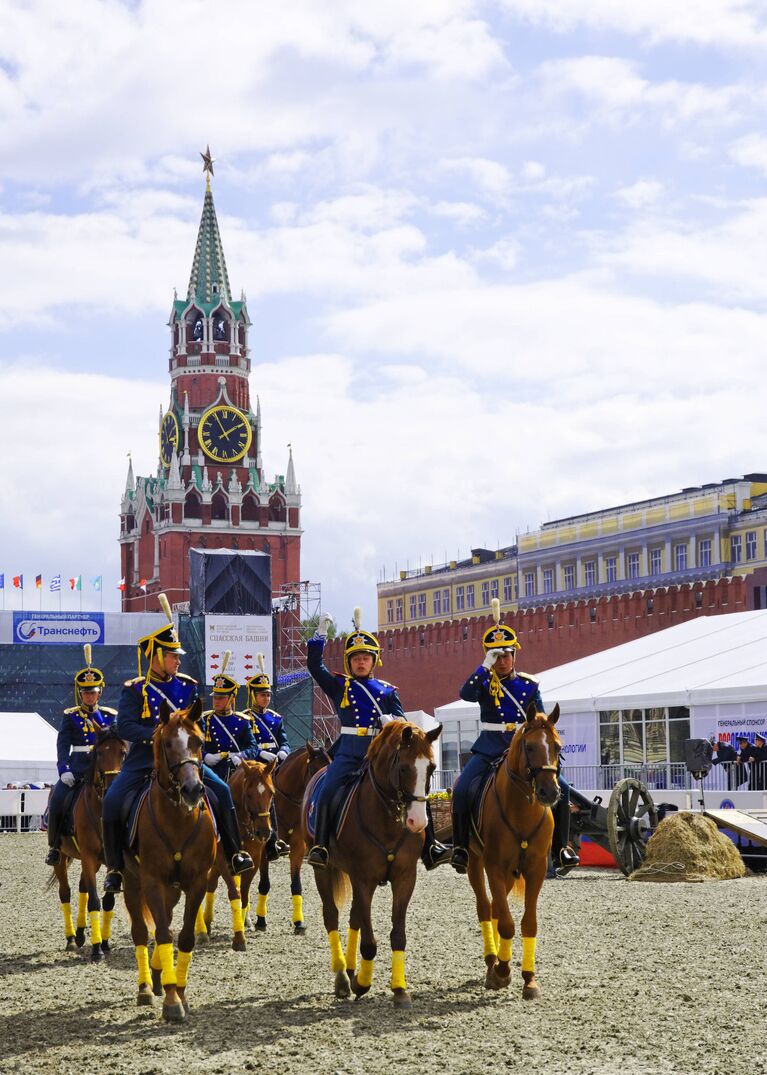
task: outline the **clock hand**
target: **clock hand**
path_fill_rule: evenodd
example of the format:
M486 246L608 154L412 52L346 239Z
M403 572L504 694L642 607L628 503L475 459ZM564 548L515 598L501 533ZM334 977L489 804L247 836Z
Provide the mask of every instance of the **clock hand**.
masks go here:
M227 431L225 430L217 412L215 416L218 423L221 429L222 434L224 439L228 439L231 431Z

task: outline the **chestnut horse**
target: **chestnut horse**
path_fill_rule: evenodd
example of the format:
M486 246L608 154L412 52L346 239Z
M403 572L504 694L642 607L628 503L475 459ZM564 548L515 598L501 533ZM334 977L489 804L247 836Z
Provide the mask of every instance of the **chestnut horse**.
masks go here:
M243 846L255 863L266 856L263 849L271 833L270 814L274 791L272 776L276 763L276 759L267 764L243 759L228 780L237 814ZM232 914L233 941L232 948L236 951L245 951L244 916L247 912L250 886L255 876L255 869L248 870L240 877L234 878L221 848L208 878L204 914L197 916L196 930L198 939L208 934L212 923L215 895L219 877L222 877L227 888Z
M546 873L554 826L552 810L560 795L557 777L561 742L555 728L559 715L558 704L548 717L530 704L526 720L518 726L508 750L490 779L485 796L479 832L473 831L469 852L468 877L475 894L477 912L483 936L486 971L485 988L498 989L509 986L511 975L512 939L516 930L508 903L509 892L524 899L524 912L521 920L523 999L535 999L541 994L535 976L535 950L537 935L537 903ZM492 904L486 895L485 874L489 885Z
M86 907L90 921L91 941L91 961L98 961L108 952L115 898L113 894L105 894L103 901L103 914L96 881L98 870L104 861L102 835L102 801L105 792L120 770L129 745L120 738L113 726L98 732L91 752L89 768L86 772L73 809L73 833L62 840L59 862L54 866L49 888L58 880L59 895L64 921L67 952L82 947L85 941ZM68 876L69 863L77 857L81 862L77 924L76 931L71 914L71 892Z
M148 794L140 806L136 824L138 846L125 855L124 890L138 967L138 1005L152 1005L152 986L157 995L164 993L162 1015L167 1021L182 1021L187 1015L186 986L195 939L195 919L204 896L208 875L216 856L215 827L204 794L201 776L204 733L197 722L203 709L199 699L189 709L172 712L164 701L153 737L154 767ZM182 892L185 896L183 924L178 936L178 958L175 966L171 928L172 914ZM155 936L151 976L148 949L148 924L154 923Z
M363 996L371 988L377 944L371 921L371 905L377 886L392 883L391 982L395 1007L410 1007L411 1001L405 979L406 913L415 885L417 867L422 850L427 819L426 806L430 777L435 768L431 746L442 730L440 725L426 734L414 724L394 719L383 727L370 746L363 774L339 837L330 840L328 868L315 870L315 879L322 902L324 923L329 939L336 997ZM345 956L339 934L339 908L348 901L350 887L352 896ZM308 840L307 814L316 777L305 793L303 811L304 841ZM358 954L363 958L357 970Z

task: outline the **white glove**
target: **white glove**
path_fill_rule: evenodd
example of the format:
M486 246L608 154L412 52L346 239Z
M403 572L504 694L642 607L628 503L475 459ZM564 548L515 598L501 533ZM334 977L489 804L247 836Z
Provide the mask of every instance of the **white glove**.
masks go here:
M260 759L265 761L270 762L275 760L277 756L276 754L268 750L261 750L260 755Z
M236 753L229 753L228 759L236 768L241 764L242 760L241 755Z
M331 626L334 626L334 621L332 616L326 612L320 614L317 630L318 635L323 638L327 637L328 631Z
M277 757L280 762L284 761L287 757L289 753L288 749L283 748L277 752Z
M65 771L61 776L61 781L67 786L71 788L75 785L76 781L74 774L70 771Z
M483 667L489 670L492 670L500 654L500 650L492 649L487 652L483 662Z
M210 754L205 754L203 758L204 764L210 767L213 767L219 763L222 759L221 753L208 753Z

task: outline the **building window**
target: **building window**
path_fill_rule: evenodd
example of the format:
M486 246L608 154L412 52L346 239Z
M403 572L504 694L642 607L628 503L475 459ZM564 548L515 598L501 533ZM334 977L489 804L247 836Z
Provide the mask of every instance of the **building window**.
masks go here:
M674 571L687 571L687 543L685 540L684 544L674 546Z
M387 623L394 623L394 604L393 600L387 600L386 609Z
M525 572L525 597L531 597L536 595L536 579L535 572Z
M511 577L505 577L503 580L503 598L505 602L510 602L512 599L512 581ZM767 542L767 530L766 533L765 531Z
M464 586L456 586L456 611L464 611Z
M441 590L436 590L433 594L433 614L437 615L441 614Z
M575 570L574 565L568 564L563 568L564 578L564 589L568 591L575 589Z
M711 539L701 539L698 543L698 567L706 568L711 566Z
M656 576L662 574L662 550L657 548L650 551L650 576Z
M426 594L421 592L418 596L418 618L426 618Z
M585 586L591 586L595 585L597 581L596 562L592 560L584 562L584 568Z
M411 594L409 598L409 617L411 621L415 620L417 617L417 599L415 594Z
M626 555L626 579L635 579L639 577L640 571L640 554L637 552L631 552Z
M609 556L604 559L605 575L605 581L608 583L613 583L617 581L617 560L616 556Z
M445 589L442 594L443 614L450 614L450 589Z
M755 560L757 555L756 548L757 544L755 531L746 532L746 560Z
M466 609L474 609L475 605L475 591L474 584L470 584L466 586Z
M734 563L740 563L742 559L742 539L741 535L733 535L731 538L731 561Z
M490 583L490 593L491 599L498 599L499 595L499 584L498 579L493 579Z
M489 582L486 581L481 583L482 606L486 608L489 604L490 599L489 594Z
M403 598L396 598L395 615L395 619L397 623L401 623L403 620Z
M545 568L543 571L543 591L546 595L554 592L553 568Z

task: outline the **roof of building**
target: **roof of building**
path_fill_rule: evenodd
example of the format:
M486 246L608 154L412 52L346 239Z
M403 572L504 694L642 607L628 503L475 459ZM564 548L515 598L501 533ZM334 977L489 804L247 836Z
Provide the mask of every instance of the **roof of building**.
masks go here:
M36 712L0 712L0 763L15 762L47 762L55 764L57 757L56 743L57 739L57 730Z
M221 297L231 304L232 298L221 238L218 226L212 192L209 185L206 190L186 301L194 300L199 304L217 304Z

